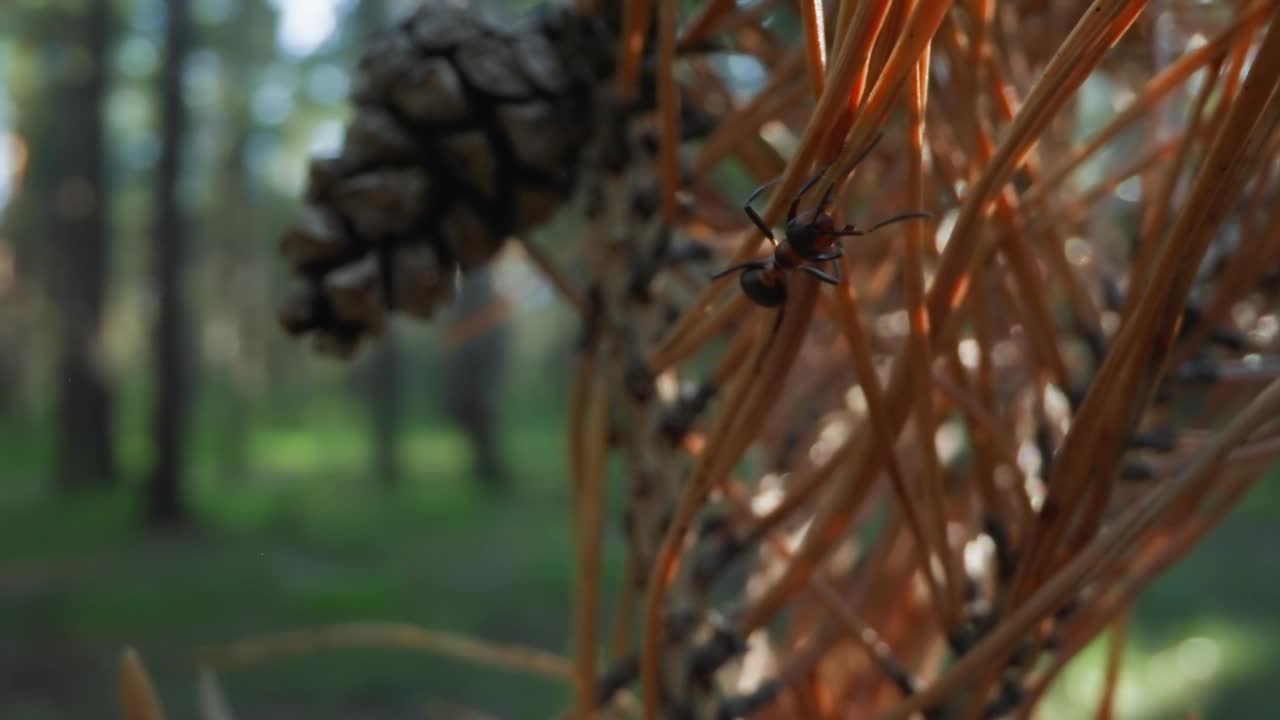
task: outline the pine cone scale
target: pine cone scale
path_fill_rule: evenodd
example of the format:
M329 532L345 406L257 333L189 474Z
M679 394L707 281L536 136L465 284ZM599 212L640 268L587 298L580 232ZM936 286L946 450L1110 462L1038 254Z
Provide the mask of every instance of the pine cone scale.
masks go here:
M582 146L594 127L591 110L602 79L610 75L615 35L595 18L582 18L564 8L550 8L528 21L510 22L483 18L461 8L439 4L425 6L372 39L357 67L351 94L354 111L339 156L312 162L302 214L280 243L286 260L305 281L305 288L281 310L281 321L291 333L315 333L319 349L348 356L364 336L376 336L394 309L425 320L453 297L457 276L493 260L508 237L546 221L566 202L578 177Z

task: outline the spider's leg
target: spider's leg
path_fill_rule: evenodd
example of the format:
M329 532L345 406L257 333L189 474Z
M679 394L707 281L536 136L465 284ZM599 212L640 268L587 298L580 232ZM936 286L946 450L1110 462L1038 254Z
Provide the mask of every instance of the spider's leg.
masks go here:
M843 256L843 252L839 247L829 252L812 257L807 259L812 262L820 262L834 260Z
M775 241L775 237L772 231L750 204L744 206L744 210L755 226L771 241Z
M832 194L839 183L833 182L827 189L816 209L820 212L825 212L831 201Z
M883 132L877 132L870 141L859 153L854 159L850 166L847 174L851 174L866 157L872 152L883 136ZM818 207L820 211L825 210L829 203L836 184L832 183L828 188L822 199ZM845 229L850 230L852 226Z
M775 239L772 231L754 209L752 204L764 191L780 182L783 176L780 175L755 189L748 198L744 206L744 210L748 216L757 227L768 239L773 240Z
M798 211L799 202L807 191L820 179L822 175L830 164L822 166L808 179L803 187L796 194L788 210L787 220L790 221L794 219Z
M828 284L837 285L839 284L839 280L813 266L806 265L797 268L800 272L804 272L809 274Z
M735 271L753 268L766 268L770 262L769 259L756 259L735 264L711 276L712 280L718 279Z
M821 234L825 236L835 237L856 236L861 236L865 234L865 231L854 229L853 226L847 226L844 230L823 232Z
M860 151L851 164L848 172L852 173L865 158L871 153L883 136L883 131L876 133L867 145Z
M888 225L907 220L914 219L928 219L932 217L930 214L921 212L909 212L900 214L878 222L865 232L870 233Z
M745 203L746 206L750 206L765 190L775 185L782 180L783 176L780 175L755 189L748 198Z
M841 280L841 264L838 258L832 258L831 260L832 272L833 276L837 279L837 281Z

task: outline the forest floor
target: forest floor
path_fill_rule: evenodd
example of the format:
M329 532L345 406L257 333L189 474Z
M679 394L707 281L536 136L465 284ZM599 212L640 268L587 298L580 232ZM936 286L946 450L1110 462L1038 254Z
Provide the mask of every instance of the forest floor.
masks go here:
M10 720L116 717L114 680L122 647L136 645L153 674L171 718L197 718L192 648L329 622L368 620L401 621L560 652L567 649L572 555L557 426L532 422L507 436L515 478L509 495L495 498L466 477L462 439L437 427L417 428L405 441L409 480L393 494L380 493L346 461L340 438L315 432L307 441L287 432L260 439L266 469L244 479L216 481L214 471L196 472L194 495L200 526L177 536L156 536L137 529L136 493L128 489L59 502L1 475L21 465L14 447L0 475L0 716ZM1184 718L1194 709L1207 718L1271 718L1280 663L1280 530L1280 494L1274 473L1194 554L1155 585L1138 604L1120 700L1122 718ZM565 705L568 690L547 681L395 650L341 651L278 662L219 676L239 720L311 718L547 718ZM1094 647L1060 682L1044 717L1083 717L1099 688L1102 647ZM616 525L607 552L609 587L617 587L621 550Z

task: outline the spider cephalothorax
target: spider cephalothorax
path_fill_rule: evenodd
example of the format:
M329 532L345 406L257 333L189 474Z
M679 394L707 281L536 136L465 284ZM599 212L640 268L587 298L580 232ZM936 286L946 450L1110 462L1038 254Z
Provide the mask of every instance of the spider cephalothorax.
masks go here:
M756 198L780 179L775 179L757 188L747 200L743 210L766 237L777 243L770 256L735 264L714 275L713 279L741 270L740 284L747 297L757 304L766 307L778 307L786 302L786 272L794 270L809 274L824 282L835 285L840 282L840 266L838 260L844 253L837 243L839 237L864 235L887 225L908 219L929 217L926 213L914 212L900 214L877 223L867 230L859 230L852 223L837 230L833 218L827 210L835 184L830 185L815 208L799 213L799 204L802 197L822 177L824 166L808 180L794 198L788 210L783 241L777 242L773 232L751 205ZM882 135L877 134L855 159L851 169L856 167L874 148ZM832 273L823 272L816 263L831 262Z

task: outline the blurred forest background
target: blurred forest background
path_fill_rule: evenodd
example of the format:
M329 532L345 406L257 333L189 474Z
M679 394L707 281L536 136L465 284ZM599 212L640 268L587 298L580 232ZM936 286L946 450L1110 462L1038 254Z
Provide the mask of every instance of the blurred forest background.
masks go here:
M562 432L572 320L513 247L485 272L469 275L460 301L430 325L403 323L350 367L316 355L278 330L274 311L289 283L276 240L296 209L308 155L336 150L341 141L348 79L363 37L414 0L3 0L0 11L0 604L0 717L23 719L103 717L116 699L112 684L121 647L138 645L176 718L194 715L190 651L201 645L324 622L370 619L405 621L564 652L572 574ZM1280 554L1280 492L1265 482L1229 521L1139 602L1121 697L1125 717L1182 717L1197 707L1207 717L1274 718L1274 680L1280 668ZM567 687L430 658L372 651L325 654L228 675L223 680L242 718L466 717L459 705L504 718L547 717L568 699ZM1064 718L1096 695L1102 651L1095 649L1062 681L1051 709ZM553 253L574 222L567 217L542 230L538 241ZM1109 113L1105 89L1085 85L1095 107ZM619 573L620 547L605 554L611 578ZM760 81L758 67L739 72L744 87ZM493 0L506 13L522 7Z

